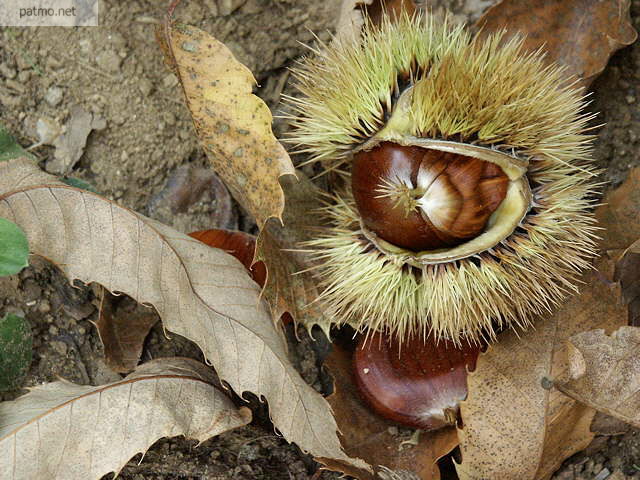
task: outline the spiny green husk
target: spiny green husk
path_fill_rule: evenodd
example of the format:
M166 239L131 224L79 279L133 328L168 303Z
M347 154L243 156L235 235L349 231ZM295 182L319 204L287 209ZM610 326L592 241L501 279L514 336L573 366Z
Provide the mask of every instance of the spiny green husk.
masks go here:
M541 52L525 54L518 39L505 42L499 34L482 41L460 28L437 23L432 17L403 17L396 23L385 22L378 28L366 26L360 43L335 43L320 50L296 72L301 98L291 100L295 110L293 141L327 170L348 169L352 150L384 129L401 89L410 83L414 89L404 130L393 135L451 140L487 146L530 159L527 175L534 197L534 206L512 235L478 255L453 262L415 268L377 250L363 236L355 203L348 189L335 192L335 199L323 211L330 226L305 245L318 261L317 275L323 289L321 300L338 323L348 323L360 329L384 329L400 336L433 334L454 340L492 338L496 329L506 325L528 326L536 315L549 311L575 288L580 271L587 268L596 250L596 230L591 212L596 192L595 171L591 159L591 136L584 134L590 115L583 113L584 101L580 93L564 78L560 67L544 65Z

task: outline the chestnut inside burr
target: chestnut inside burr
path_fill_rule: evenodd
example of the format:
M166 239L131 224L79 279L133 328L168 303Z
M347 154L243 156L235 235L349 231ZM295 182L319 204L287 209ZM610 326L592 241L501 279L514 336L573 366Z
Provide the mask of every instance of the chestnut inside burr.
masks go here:
M354 157L352 165L352 189L355 201L364 225L382 239L396 246L417 252L454 247L474 238L483 232L491 215L500 205L506 195L509 179L498 165L472 157L415 146L405 146L390 142L382 142L371 150L358 152Z

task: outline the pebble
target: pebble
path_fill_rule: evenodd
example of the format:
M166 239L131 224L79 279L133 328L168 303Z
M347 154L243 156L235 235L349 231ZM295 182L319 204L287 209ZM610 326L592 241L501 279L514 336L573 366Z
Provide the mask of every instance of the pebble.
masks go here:
M55 140L61 133L62 129L61 125L53 119L46 117L40 117L36 122L36 130L39 140L39 144L49 144Z
M21 98L18 96L0 94L0 105L3 105L7 107L18 107L21 103Z
M242 7L242 13L245 14L255 14L261 12L263 8L261 4L262 3L257 0L247 0Z
M79 41L79 44L80 50L83 54L88 55L93 49L92 44L90 39L88 38L84 38Z
M57 70L61 68L63 65L63 63L55 57L48 55L44 58L46 58L46 62L45 62L47 69Z
M17 55L16 58L16 63L19 70L29 70L33 67L32 66L31 62L25 57L21 55ZM14 30L18 31L18 28Z
M595 476L594 480L604 480L610 477L611 472L606 468L603 469L602 468L596 476Z
M138 87L141 93L144 97L148 97L151 93L153 89L153 85L151 81L150 80L146 78L142 78L138 83Z
M31 78L32 75L30 70L23 70L19 72L17 77L19 82L24 83L28 82Z
M170 88L174 87L179 84L178 83L178 79L173 73L169 73L163 77L162 83L165 88Z
M17 74L16 70L10 67L5 63L1 63L3 64L0 64L0 74L4 77L8 79L13 79L15 78Z
M61 88L56 86L51 86L47 91L45 95L45 100L49 105L53 107L57 107L61 103L63 96L63 92Z
M166 125L170 126L174 126L176 122L176 118L174 114L172 112L166 111L162 113L162 118L166 124Z
M630 104L632 104L636 102L636 100L635 96L631 95L627 95L625 98L627 103Z
M56 340L51 340L50 344L54 351L55 351L62 356L66 356L68 350L67 346L65 342Z
M43 299L40 303L38 307L38 311L43 314L47 313L51 311L51 306L49 302L47 300Z
M100 52L96 57L96 64L102 69L110 73L118 73L121 67L122 59L115 51L108 49Z
M215 14L225 16L229 15L243 5L247 0L219 0L215 6L217 11L216 10Z
M6 83L7 87L8 87L17 92L23 94L26 92L26 88L23 84L18 81L10 79L7 79L5 83Z

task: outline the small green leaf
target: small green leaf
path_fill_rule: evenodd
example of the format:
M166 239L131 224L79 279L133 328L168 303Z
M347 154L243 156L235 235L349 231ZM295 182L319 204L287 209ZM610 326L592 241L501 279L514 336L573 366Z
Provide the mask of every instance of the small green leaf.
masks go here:
M28 258L29 250L27 238L24 233L18 226L6 219L0 217L0 276L6 276L15 274L21 271L24 267L28 266Z
M0 161L10 160L14 158L25 156L33 158L31 154L20 146L4 127L0 125Z
M64 178L60 178L61 181L70 186L98 194L98 192L94 186L87 182L83 180L73 177L68 177Z
M19 387L21 381L27 372L32 359L32 334L31 329L27 321L21 317L8 313L5 317L0 319L0 391L12 390Z

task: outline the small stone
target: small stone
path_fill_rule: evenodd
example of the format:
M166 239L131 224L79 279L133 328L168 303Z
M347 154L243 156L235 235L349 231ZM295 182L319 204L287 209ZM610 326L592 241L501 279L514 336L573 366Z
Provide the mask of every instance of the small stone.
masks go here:
M262 3L257 0L249 0L245 2L243 2L244 4L241 9L242 13L247 14L255 14L261 12L263 7L262 8L261 4Z
M87 54L91 53L92 49L93 49L91 41L89 38L84 38L79 41L80 50L83 54L87 55Z
M24 83L28 82L31 78L31 74L32 75L30 70L23 70L18 73L18 77L17 77L19 82Z
M19 107L21 103L21 97L17 96L10 95L0 94L0 104L5 106L6 107Z
M632 104L636 102L636 100L635 96L631 95L627 95L625 98L627 103L630 104Z
M56 86L51 86L47 91L45 95L45 100L49 105L53 107L57 107L61 103L63 96L63 92L61 88Z
M99 115L94 115L92 120L91 123L91 127L95 130L99 130L97 131L103 130L106 128L107 124L106 119L103 117Z
M166 125L170 126L174 126L176 122L176 120L175 116L172 112L166 111L162 113L162 118Z
M217 14L224 16L230 15L232 13L244 4L247 0L219 0L217 3Z
M64 356L66 356L68 350L67 346L65 342L56 340L51 340L50 344L54 351L56 351L59 355Z
M598 474L595 476L594 480L604 480L610 477L611 472L606 468L602 469L600 469Z
M32 64L27 58L22 55L17 55L16 58L16 63L19 70L29 70L33 68ZM18 31L18 29L15 30Z
M172 73L169 73L163 78L162 83L165 88L172 88L178 85L178 80L176 76Z
M56 70L60 69L63 65L61 61L54 57L49 55L48 55L44 58L46 58L46 62L45 62L47 69L52 70Z
M127 40L123 35L118 32L111 32L108 36L109 43L112 45L115 50L125 50L127 45Z
M7 87L8 87L17 92L23 94L26 92L26 88L23 84L16 80L11 79L7 79L5 83Z
M54 120L50 118L46 117L40 117L36 122L36 130L39 140L39 144L52 144L58 136L60 136L62 132L62 127Z
M58 335L59 331L57 327L55 325L51 325L48 330L50 335L53 336L54 336Z
M16 70L10 67L5 63L1 63L3 64L0 64L0 75L8 79L13 79L15 78L17 74Z
M51 307L49 302L46 300L42 300L38 306L38 309L39 313L43 314L47 313L51 311Z
M151 93L153 89L153 85L151 81L150 80L146 78L142 78L138 83L138 87L141 93L144 97L148 97Z
M114 51L109 49L100 52L96 57L96 62L99 67L104 70L110 73L118 73L122 62L122 58Z

